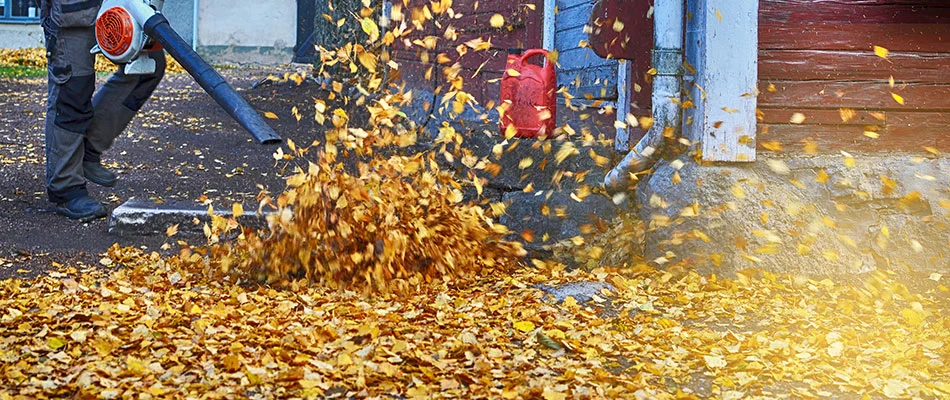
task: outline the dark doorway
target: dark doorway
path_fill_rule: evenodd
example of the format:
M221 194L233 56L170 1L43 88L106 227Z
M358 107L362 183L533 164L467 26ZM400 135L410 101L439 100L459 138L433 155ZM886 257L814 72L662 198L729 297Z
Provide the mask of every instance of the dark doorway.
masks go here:
M316 1L322 0L297 0L297 25L296 44L294 48L294 55L293 62L298 63L311 63L314 61L315 51L313 40L314 27L316 14Z

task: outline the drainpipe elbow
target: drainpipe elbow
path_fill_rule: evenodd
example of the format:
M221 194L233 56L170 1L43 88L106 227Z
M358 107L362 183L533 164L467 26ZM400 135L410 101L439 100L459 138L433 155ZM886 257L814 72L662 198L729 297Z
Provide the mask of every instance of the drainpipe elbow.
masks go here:
M637 175L650 169L656 162L659 156L662 144L662 140L656 140L657 137L662 138L662 134L656 131L656 126L653 126L646 134L636 147L627 153L620 163L607 173L604 182L605 187L609 194L631 190L635 186L638 181Z

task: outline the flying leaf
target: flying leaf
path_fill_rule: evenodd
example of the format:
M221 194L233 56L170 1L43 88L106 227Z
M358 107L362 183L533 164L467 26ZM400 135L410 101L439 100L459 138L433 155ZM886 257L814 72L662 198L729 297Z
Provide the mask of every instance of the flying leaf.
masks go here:
M369 42L375 42L379 38L380 32L379 28L374 20L370 17L365 17L360 20L360 24L362 29L369 37Z
M901 96L895 93L891 93L891 95L896 102L902 105L906 104L905 103L904 98Z
M177 234L179 229L179 224L175 224L166 228L166 232L165 232L167 237L171 237Z
M500 28L505 25L505 20L503 16L501 14L495 13L497 14L493 14L490 18L490 26L494 28Z
M887 59L889 53L888 49L880 46L879 46L874 45L873 48L874 52L878 57Z
M244 213L244 209L242 204L240 203L234 203L232 206L232 213L234 217L234 218L238 218L242 216Z

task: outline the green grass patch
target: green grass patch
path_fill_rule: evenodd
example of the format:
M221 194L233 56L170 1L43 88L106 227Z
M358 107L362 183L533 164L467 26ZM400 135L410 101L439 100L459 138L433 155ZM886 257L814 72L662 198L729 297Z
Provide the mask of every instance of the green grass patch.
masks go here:
M0 78L13 78L36 77L45 77L48 71L44 68L39 68L26 66L8 65L0 65Z

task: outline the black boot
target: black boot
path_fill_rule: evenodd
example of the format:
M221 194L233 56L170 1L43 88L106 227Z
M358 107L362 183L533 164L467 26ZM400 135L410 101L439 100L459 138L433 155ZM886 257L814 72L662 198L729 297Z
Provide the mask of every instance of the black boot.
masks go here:
M83 163L83 173L85 178L94 183L106 187L114 187L117 182L117 176L97 162L85 161Z
M71 219L76 219L85 222L106 217L108 214L104 206L98 201L87 195L79 197L57 205L55 212L60 215L63 215Z

